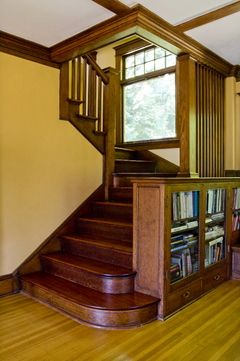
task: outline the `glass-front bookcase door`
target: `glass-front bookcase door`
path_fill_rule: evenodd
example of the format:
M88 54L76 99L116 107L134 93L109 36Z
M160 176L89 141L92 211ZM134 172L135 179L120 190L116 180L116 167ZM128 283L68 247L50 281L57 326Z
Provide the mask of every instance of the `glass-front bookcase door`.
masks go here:
M211 266L216 263L225 258L226 254L225 235L225 210L226 190L219 188L217 189L211 189L207 190L206 208L205 227L205 267Z
M185 278L199 271L199 191L188 191L172 192L172 211L171 230L170 253L170 283L172 284Z
M233 191L233 197L232 214L232 230L233 232L238 231L240 230L240 188L234 188Z

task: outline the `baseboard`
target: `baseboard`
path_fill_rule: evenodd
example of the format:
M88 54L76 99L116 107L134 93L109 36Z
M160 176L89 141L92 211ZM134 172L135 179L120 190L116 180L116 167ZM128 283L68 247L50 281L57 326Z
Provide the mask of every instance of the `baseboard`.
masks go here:
M6 275L0 276L0 297L1 297L12 294L18 292L18 288L17 283L13 275L14 274L10 274Z

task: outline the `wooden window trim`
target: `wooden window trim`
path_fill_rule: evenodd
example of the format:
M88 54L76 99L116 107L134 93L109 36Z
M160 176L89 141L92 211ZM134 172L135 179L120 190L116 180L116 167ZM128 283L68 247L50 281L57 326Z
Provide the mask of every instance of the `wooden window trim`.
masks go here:
M178 131L179 127L176 123L176 138L168 138L155 140L151 140L131 142L123 142L123 98L122 85L130 84L152 78L166 74L176 72L177 67L175 66L166 68L136 77L129 79L120 81L120 85L119 114L120 112L119 122L117 126L116 134L117 144L126 147L138 149L140 150L168 148L179 148L180 144ZM116 68L122 76L122 60L123 56L128 54L133 53L143 48L154 46L154 45L140 38L124 44L122 44L114 48L116 56ZM177 123L177 116L176 121ZM176 104L177 107L177 101Z

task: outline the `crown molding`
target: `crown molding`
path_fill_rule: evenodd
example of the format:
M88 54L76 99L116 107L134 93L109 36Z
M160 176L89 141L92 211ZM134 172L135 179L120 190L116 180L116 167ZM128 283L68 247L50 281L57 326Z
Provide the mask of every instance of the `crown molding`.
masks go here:
M240 1L236 1L235 3L227 5L215 10L194 18L190 20L175 26L176 29L181 32L185 32L194 28L201 26L219 19L230 15L240 11Z
M4 32L0 30L0 51L19 57L39 63L52 67L59 68L59 64L51 60L50 49L46 47L41 45L24 39Z
M61 62L66 61L73 57L101 47L131 35L137 35L145 40L164 47L177 54L184 52L190 54L193 58L214 68L226 76L231 72L232 65L196 41L181 32L177 31L175 27L164 20L141 5L135 5L128 13L123 16L116 16L66 40L50 48L52 61Z
M121 16L129 12L131 8L121 2L117 0L91 0L98 4L116 14L117 15Z

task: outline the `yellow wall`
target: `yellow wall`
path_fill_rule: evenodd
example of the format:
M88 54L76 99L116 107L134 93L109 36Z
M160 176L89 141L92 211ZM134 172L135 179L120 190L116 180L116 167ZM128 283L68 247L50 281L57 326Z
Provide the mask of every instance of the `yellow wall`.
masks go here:
M45 66L9 55L0 52L0 169L1 173L0 182L0 275L10 273L46 239L101 183L102 173L102 157L68 122L60 121L58 115L59 70Z

